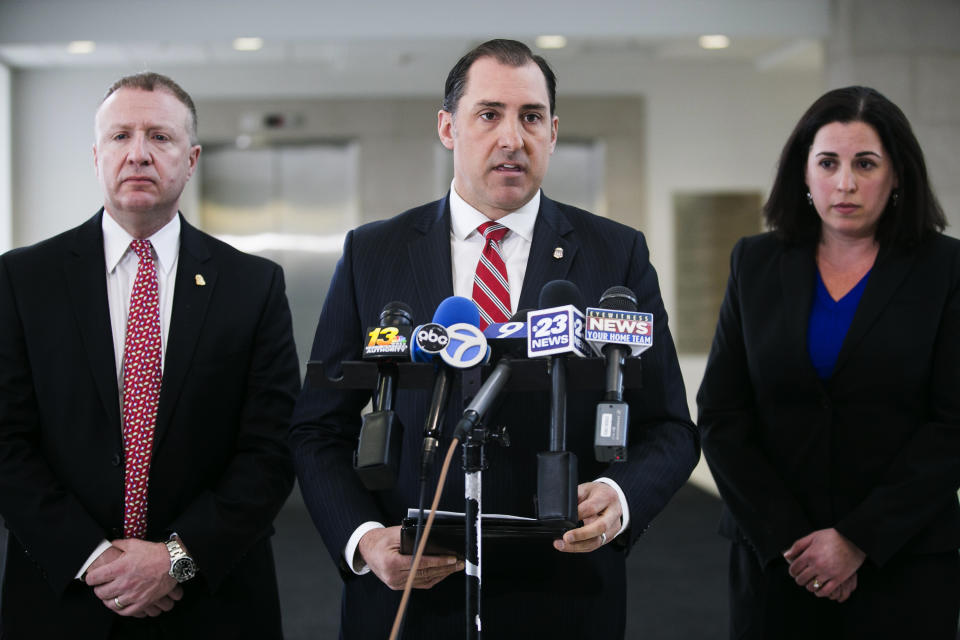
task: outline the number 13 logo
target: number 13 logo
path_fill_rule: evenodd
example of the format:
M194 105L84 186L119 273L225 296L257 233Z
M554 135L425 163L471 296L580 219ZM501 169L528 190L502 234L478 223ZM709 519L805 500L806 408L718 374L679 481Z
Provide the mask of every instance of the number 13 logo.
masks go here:
M392 344L397 338L399 331L397 327L378 327L367 334L370 338L367 347L379 346L386 346Z

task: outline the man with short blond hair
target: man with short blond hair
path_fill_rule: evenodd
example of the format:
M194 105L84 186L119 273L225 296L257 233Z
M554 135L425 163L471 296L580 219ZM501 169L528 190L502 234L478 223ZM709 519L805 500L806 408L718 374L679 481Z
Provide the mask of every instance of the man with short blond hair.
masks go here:
M243 254L192 227L178 212L180 197L199 162L195 108L188 94L167 76L147 72L123 78L111 87L96 113L93 155L104 198L103 208L83 225L33 246L17 249L0 257L0 513L9 529L0 606L0 638L281 638L278 592L269 540L274 518L292 488L293 474L283 436L299 377L281 268L267 260Z

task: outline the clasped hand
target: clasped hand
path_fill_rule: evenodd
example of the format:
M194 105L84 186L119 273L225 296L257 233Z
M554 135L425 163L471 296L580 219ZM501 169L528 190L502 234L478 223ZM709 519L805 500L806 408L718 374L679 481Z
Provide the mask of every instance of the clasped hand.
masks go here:
M172 609L174 604L183 597L182 587L169 575L170 561L166 545L137 539L121 539L115 541L88 568L85 581L107 608L119 615L135 617L154 617Z
M789 565L788 571L798 585L805 588L818 597L826 597L838 602L845 602L857 587L857 571L864 561L866 556L864 552L833 528L829 528L815 531L797 541L783 554Z

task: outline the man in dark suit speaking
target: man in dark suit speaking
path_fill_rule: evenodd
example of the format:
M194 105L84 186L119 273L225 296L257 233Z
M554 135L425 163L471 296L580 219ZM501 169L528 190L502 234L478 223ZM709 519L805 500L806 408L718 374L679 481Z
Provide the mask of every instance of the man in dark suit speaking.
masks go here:
M270 542L273 519L292 488L293 471L284 436L300 377L281 268L268 261L241 253L190 226L177 212L182 190L197 167L196 112L190 96L165 75L145 73L124 77L111 87L96 114L94 158L105 207L81 226L35 245L0 256L0 512L10 532L5 556L0 633L3 638L275 638L281 635L278 594Z
M579 457L579 496L579 517L586 523L553 542L512 551L483 552L482 626L488 637L622 638L625 624L625 553L689 475L698 455L698 439L688 413L682 381L655 274L643 236L631 228L550 200L539 190L558 136L554 75L547 63L519 41L493 40L469 52L450 72L437 125L441 142L453 152L454 181L446 198L349 232L317 329L312 358L328 363L328 375L335 376L340 362L361 359L363 337L386 303L397 299L411 305L416 323L428 322L441 301L454 294L473 298L487 322L502 322L518 309L535 308L542 286L553 279L573 281L590 303L615 284L630 287L656 322L654 347L644 354L642 388L626 396L632 407L628 462L610 465L595 462L593 448L594 415L601 393L569 393L567 446ZM308 508L345 581L341 626L343 638L385 637L390 628L411 558L399 554L400 519L418 499L419 455L430 392L400 391L394 408L405 428L397 486L389 490L367 492L351 465L368 392L319 390L307 384L301 392L290 431L297 471ZM511 448L488 446L489 469L483 473L483 512L534 516L536 452L547 450L548 392L518 395L487 421L509 427ZM418 572L404 632L404 638L462 638L464 629L464 564L452 556L426 556ZM458 460L452 467L439 508L462 512L464 501L463 473ZM441 451L446 450L463 405L454 397L442 430Z

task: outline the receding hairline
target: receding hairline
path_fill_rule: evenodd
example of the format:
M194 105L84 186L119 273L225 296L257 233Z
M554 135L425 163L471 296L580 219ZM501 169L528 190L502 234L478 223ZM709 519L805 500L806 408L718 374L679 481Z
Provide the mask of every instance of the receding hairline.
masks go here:
M458 98L457 104L459 112L459 104L473 85L470 81L471 75L478 63L484 60L492 60L495 64L513 69L520 69L532 66L537 72L538 77L542 79L544 92L547 98L546 102L531 102L521 105L521 110L545 110L549 116L554 116L551 109L548 80L539 65L532 58L521 64L514 64L510 61L501 59L496 55L491 53L480 56L473 60L464 77L463 92ZM477 106L500 108L505 107L504 103L494 98L479 98L476 103ZM450 113L455 119L456 111Z
M121 86L111 89L101 100L94 114L94 124L95 138L98 139L99 116L107 102L119 94L123 91L134 91L148 93L163 92L170 96L180 105L186 110L185 125L185 129L189 138L191 145L198 145L197 134L195 123L195 115L188 104L185 103L176 92L162 84L157 83L152 89L139 86Z
M465 92L469 72L478 61L488 57L505 66L522 67L532 62L539 68L544 77L546 84L551 116L555 115L556 105L556 76L553 70L543 57L534 53L527 45L517 40L503 39L493 39L478 45L462 56L450 70L445 81L441 109L455 115L460 99Z

